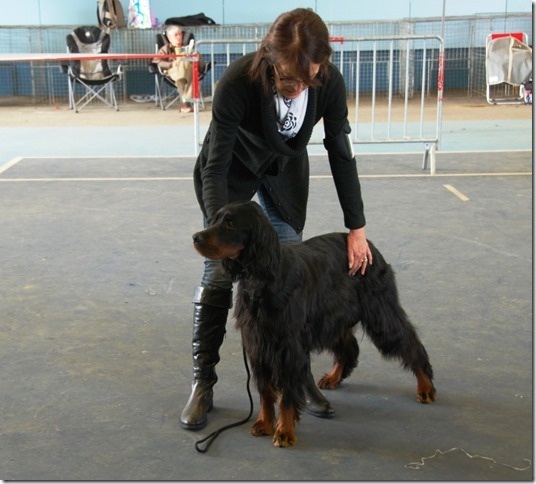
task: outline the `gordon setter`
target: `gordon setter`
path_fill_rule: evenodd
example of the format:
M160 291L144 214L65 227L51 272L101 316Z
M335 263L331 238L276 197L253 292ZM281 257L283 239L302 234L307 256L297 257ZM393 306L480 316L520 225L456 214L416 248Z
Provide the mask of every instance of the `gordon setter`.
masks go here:
M334 357L334 367L317 382L321 389L335 389L357 366L359 348L353 332L358 322L383 356L398 359L404 368L413 372L417 380L417 401L427 404L435 400L432 368L426 351L399 301L394 272L375 246L369 241L374 263L368 267L364 276L359 272L354 276L348 275L346 233L334 233L318 236L301 243L280 245L276 231L256 202L234 202L223 207L208 228L193 235L194 247L202 255L210 259L221 260L226 270L238 284L234 315L260 396L260 411L251 431L254 436L273 435L273 445L280 447L293 446L297 441L295 426L305 405L303 386L307 374L311 352L330 351ZM275 405L279 399L279 414L276 420Z

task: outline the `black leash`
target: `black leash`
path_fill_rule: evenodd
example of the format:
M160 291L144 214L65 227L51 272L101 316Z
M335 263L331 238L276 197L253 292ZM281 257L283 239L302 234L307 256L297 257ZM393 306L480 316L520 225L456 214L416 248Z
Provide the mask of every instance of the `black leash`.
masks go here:
M243 346L243 355L247 376L246 387L250 403L250 410L248 416L244 419L232 424L227 425L213 432L206 437L197 441L195 444L195 448L198 452L202 453L206 453L213 442L223 431L242 425L248 422L251 417L253 413L253 401L250 389L250 381L251 377L246 354ZM200 444L205 443L203 442L207 442L203 448Z

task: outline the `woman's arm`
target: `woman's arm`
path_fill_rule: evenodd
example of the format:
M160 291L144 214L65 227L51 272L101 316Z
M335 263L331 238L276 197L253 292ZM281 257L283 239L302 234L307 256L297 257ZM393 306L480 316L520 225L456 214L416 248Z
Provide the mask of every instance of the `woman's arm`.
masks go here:
M212 109L212 119L209 132L209 146L207 158L202 174L203 192L202 196L207 216L210 220L220 208L228 202L228 178L229 170L233 157L233 151L236 141L239 127L246 113L251 86L242 73L241 63L229 66L229 67L220 80L214 94Z
M339 200L344 216L345 226L350 229L348 237L348 256L349 274L354 275L359 269L363 275L368 264L372 264L372 255L365 234L365 228L366 222L356 162L350 137L350 130L346 95L346 88L342 76L334 67L325 87L325 107L324 122L325 136L324 145L327 151L332 174Z

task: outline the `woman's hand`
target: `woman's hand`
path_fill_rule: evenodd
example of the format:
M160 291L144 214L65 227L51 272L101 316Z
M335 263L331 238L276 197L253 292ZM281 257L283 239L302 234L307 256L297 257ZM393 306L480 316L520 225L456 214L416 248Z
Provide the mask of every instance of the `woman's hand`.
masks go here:
M372 254L367 241L364 226L363 228L350 230L347 239L347 245L349 268L349 273L352 277L360 270L361 274L364 275L368 264L372 265L373 261Z

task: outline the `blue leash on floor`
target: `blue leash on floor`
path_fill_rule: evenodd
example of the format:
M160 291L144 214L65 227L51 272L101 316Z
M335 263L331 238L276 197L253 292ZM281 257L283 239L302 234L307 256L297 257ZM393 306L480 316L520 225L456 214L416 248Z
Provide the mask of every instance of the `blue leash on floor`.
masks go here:
M247 377L246 387L250 403L250 410L248 415L246 418L235 423L224 426L218 429L202 439L198 440L195 444L195 449L200 453L206 453L216 438L224 431L244 424L248 422L252 416L253 410L253 401L250 389L250 384L251 376L244 347L242 347L243 351L243 355L244 361ZM203 447L200 445L206 442L208 443Z

